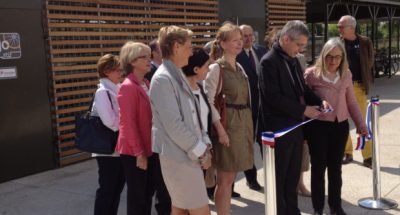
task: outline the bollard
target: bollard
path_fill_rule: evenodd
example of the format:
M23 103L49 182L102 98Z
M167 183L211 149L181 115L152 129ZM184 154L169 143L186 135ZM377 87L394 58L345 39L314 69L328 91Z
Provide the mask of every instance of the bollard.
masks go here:
M372 140L373 152L372 156L373 180L373 197L360 199L358 202L359 206L369 209L381 209L385 210L395 208L399 205L394 200L383 198L381 198L381 191L380 168L380 154L379 125L379 97L375 96L370 98L371 106L372 110L370 112L372 132Z
M265 214L268 215L276 215L277 213L276 196L276 187L275 166L275 159L274 148L270 146L266 145L263 145L264 161L264 180L265 188L264 192L265 200Z

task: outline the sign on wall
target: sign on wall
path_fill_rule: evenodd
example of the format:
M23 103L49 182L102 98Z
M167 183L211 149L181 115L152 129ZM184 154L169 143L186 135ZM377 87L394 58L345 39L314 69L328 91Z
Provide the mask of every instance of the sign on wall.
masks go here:
M21 52L20 37L18 33L0 33L0 59L17 59L21 58Z
M1 68L0 66L0 80L3 79L12 79L17 78L17 71L16 67L5 67Z

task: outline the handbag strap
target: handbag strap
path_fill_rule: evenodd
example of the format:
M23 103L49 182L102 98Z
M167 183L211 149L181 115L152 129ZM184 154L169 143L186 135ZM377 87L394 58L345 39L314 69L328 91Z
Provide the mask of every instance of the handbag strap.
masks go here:
M108 90L106 90L107 94L108 97L111 105L111 108L114 110L111 98L110 94Z
M89 107L88 112L91 112L95 98L96 93L96 91L93 95L90 106ZM110 94L108 90L106 90L107 95L111 105L111 108L114 110Z
M224 70L223 66L219 63L218 63L220 70L219 78L217 86L216 93L214 97L215 98L220 94L222 93L222 88L223 76Z

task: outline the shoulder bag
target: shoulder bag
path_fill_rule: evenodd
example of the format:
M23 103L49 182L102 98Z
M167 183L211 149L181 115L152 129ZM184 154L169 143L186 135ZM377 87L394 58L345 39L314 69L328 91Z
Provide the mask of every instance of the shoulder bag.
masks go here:
M76 126L76 135L75 144L76 148L83 151L92 153L107 154L111 154L115 151L115 147L118 139L118 135L119 131L115 132L104 125L100 117L95 116L91 116L91 111L94 101L95 95L94 95L89 109L86 113L82 114L76 114L75 118ZM107 90L107 95L110 101L112 109L113 107L110 95Z

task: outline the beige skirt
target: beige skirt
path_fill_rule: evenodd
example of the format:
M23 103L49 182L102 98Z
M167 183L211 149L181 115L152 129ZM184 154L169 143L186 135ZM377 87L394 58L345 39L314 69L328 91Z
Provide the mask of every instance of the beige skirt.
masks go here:
M191 161L183 162L179 162L161 155L160 156L160 161L163 178L168 191L170 195L173 206L183 209L194 209L203 207L208 205L208 200L204 178L203 172L199 163Z

